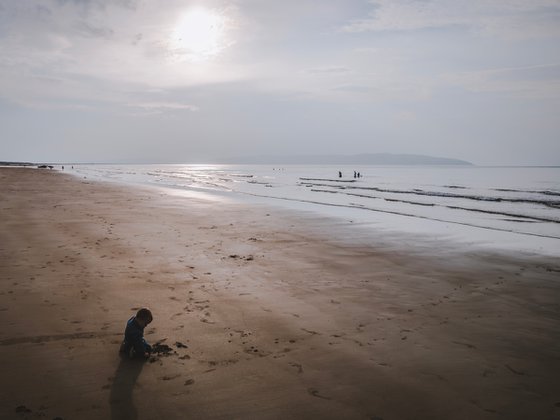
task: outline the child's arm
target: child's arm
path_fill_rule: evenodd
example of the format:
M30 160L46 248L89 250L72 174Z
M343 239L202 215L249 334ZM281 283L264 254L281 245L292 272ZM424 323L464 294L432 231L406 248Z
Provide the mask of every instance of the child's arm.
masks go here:
M144 349L145 352L150 353L152 352L152 346L150 344L149 345L145 339L143 339Z
M141 332L137 330L134 330L130 335L130 342L133 347L135 351L136 355L145 355L146 350L145 349L145 341Z

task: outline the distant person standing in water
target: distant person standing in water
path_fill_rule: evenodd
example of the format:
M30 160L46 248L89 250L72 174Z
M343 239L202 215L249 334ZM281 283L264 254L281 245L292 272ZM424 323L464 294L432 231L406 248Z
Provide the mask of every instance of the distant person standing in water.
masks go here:
M342 178L342 173L343 172L339 171L339 178Z
M144 338L144 328L153 321L153 317L151 311L147 308L142 308L137 312L136 316L131 317L128 321L125 329L124 340L120 348L120 353L127 355L131 358L139 357L148 358L152 351L152 347L148 344Z

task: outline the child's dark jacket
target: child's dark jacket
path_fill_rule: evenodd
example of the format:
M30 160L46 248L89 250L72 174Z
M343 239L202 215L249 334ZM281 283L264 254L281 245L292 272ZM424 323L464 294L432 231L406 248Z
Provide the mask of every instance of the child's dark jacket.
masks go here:
M140 326L136 321L136 317L132 316L127 322L122 350L124 353L129 354L131 349L134 349L134 353L137 355L143 355L145 352L149 352L151 350L151 346L146 342L143 336L144 334L144 327Z

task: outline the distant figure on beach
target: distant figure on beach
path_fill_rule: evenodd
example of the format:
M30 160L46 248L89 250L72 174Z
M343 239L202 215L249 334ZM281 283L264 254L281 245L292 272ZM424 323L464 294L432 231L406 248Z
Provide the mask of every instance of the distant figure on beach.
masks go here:
M342 178L342 173L343 172L339 171L339 178Z
M358 172L354 171L354 178L357 178L357 173Z
M62 164L62 170L64 170L64 166Z
M131 358L139 357L148 358L152 351L152 347L148 344L144 338L144 328L153 321L153 317L151 311L147 308L142 308L137 312L136 316L131 317L127 322L124 335L124 340L120 348L120 353L127 355Z

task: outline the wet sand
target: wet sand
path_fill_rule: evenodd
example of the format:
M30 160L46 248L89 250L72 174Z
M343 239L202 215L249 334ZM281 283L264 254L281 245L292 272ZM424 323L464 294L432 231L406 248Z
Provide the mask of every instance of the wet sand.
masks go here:
M459 251L409 241L398 247L380 241L378 246L351 245L335 235L345 229L331 220L258 206L195 199L148 188L127 188L76 178L59 172L5 167L0 170L0 346L1 366L0 418L127 419L441 419L560 419L560 262L542 257ZM155 319L146 331L146 340L173 348L145 363L119 358L118 350L126 320L144 304L152 309Z

